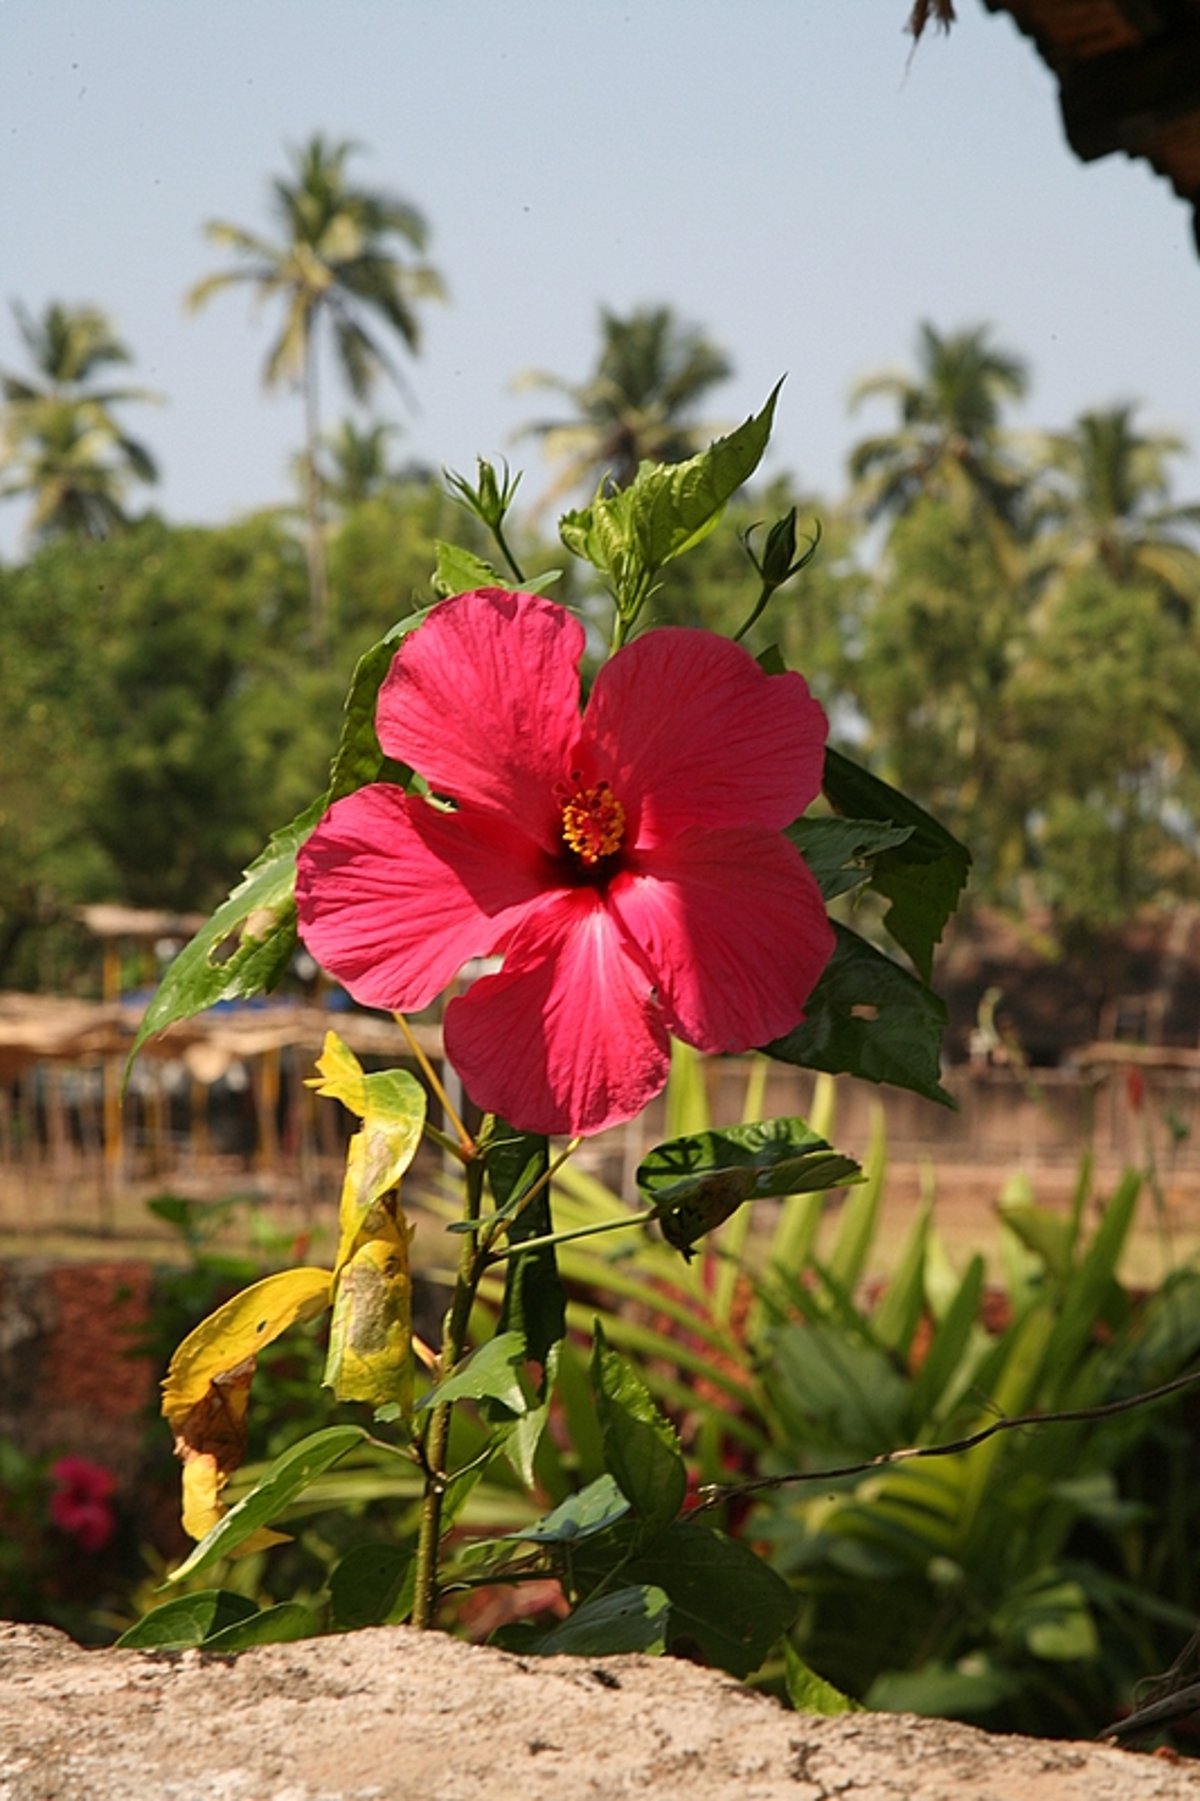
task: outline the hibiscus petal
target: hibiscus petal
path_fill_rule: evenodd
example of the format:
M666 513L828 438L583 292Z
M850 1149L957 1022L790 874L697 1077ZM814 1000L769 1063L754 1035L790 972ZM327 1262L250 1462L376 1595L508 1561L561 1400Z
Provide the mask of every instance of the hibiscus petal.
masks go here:
M758 826L716 831L691 830L670 843L639 854L633 868L619 876L609 891L609 905L645 957L659 987L659 1001L670 1029L696 1047L713 1052L743 1051L782 1035L799 1023L805 1003L833 949L834 937L816 881L791 842Z
M626 809L633 843L655 845L690 826L727 827L753 823L779 830L800 816L821 786L827 725L825 714L801 676L790 673L768 676L742 647L714 634L681 628L663 628L646 633L618 652L599 672L583 719L581 756L590 778L605 777Z
M328 811L299 853L296 892L301 937L314 958L363 1004L400 1012L427 1006L471 957L491 953L546 885L546 861L535 845L512 827L469 809L446 813L392 786L376 783L345 797Z
M583 626L561 607L536 595L486 588L443 602L402 644L380 690L375 723L384 752L416 769L436 792L513 819L548 849L558 844L562 814L552 791L562 782L579 725L578 663L585 643Z
M599 892L585 887L560 894L526 918L509 943L502 972L477 980L465 996L450 1001L444 1023L446 1052L476 1104L523 1130L548 1134L592 1133L635 1116L665 1084L669 1067L668 1036L651 998L649 977L628 950Z

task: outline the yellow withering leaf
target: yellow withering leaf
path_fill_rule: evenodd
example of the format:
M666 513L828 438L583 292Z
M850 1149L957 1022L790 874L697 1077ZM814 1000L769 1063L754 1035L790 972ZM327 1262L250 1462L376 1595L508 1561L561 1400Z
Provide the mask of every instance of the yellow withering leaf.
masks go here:
M330 1270L304 1267L280 1272L255 1283L215 1310L183 1340L173 1355L163 1387L162 1412L174 1426L176 1413L184 1413L203 1399L214 1379L231 1371L256 1354L294 1324L314 1317L331 1304L332 1276Z
M304 1268L274 1274L234 1297L202 1322L177 1348L165 1379L162 1410L173 1432L176 1452L183 1464L183 1526L192 1538L202 1539L226 1512L221 1496L230 1476L245 1456L249 1394L258 1352L293 1324L315 1316L330 1304L332 1277L328 1270ZM243 1542L233 1555L243 1556L285 1539L285 1535L262 1529Z
M362 1128L350 1140L339 1213L339 1243L333 1271L337 1277L360 1244L374 1235L367 1222L376 1203L397 1186L414 1158L424 1127L427 1101L424 1089L414 1076L401 1069L365 1074L351 1051L333 1032L328 1032L317 1066L320 1075L309 1083L320 1093L337 1099L362 1119Z
M398 1404L406 1418L411 1412L413 1401L411 1303L408 1247L413 1229L402 1219L394 1195L377 1202L368 1215L369 1236L360 1235L360 1241L340 1271L336 1288L324 1380L339 1399L367 1402L377 1406L388 1402Z

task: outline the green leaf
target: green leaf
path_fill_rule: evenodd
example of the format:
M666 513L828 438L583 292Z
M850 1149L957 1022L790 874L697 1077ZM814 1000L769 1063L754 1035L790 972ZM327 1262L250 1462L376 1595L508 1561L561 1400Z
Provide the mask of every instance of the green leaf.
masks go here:
M677 1138L653 1149L637 1169L637 1185L654 1208L667 1241L686 1256L696 1241L730 1217L745 1201L822 1190L860 1179L858 1163L833 1151L801 1118L785 1117Z
M173 1650L194 1647L227 1628L254 1615L257 1610L253 1602L243 1595L221 1589L207 1589L173 1598L145 1615L118 1638L114 1648Z
M259 1611L204 1640L204 1650L225 1653L239 1652L258 1645L292 1642L317 1635L317 1623L311 1611L298 1602L287 1601Z
M914 832L914 826L832 817L803 817L788 827L785 834L797 845L827 902L873 879L873 858L908 841Z
M630 519L642 559L656 570L698 541L702 533L715 524L727 502L755 471L769 442L781 382L772 391L762 411L694 457L680 464L644 466L627 491Z
M865 1706L872 1711L890 1711L948 1718L974 1718L983 1716L1020 1693L1022 1684L1019 1677L988 1665L980 1669L966 1670L931 1662L914 1671L887 1670L875 1679L865 1697Z
M699 542L715 526L727 501L756 469L769 440L779 388L778 384L760 413L692 459L677 465L643 464L630 487L610 495L599 495L588 507L566 514L560 522L560 535L567 548L609 577L620 613L631 619L647 597L657 573L667 562Z
M653 1528L661 1528L676 1519L687 1491L687 1474L675 1430L657 1408L648 1388L625 1358L608 1348L600 1322L596 1322L591 1365L591 1381L603 1440L606 1465L640 1518Z
M142 1019L127 1062L126 1071L147 1039L180 1020L189 1018L222 1000L253 996L273 988L289 964L296 944L294 889L296 855L325 811L324 795L273 836L259 857L248 867L241 882L169 966Z
M573 1544L603 1531L629 1513L630 1503L612 1476L605 1473L574 1494L529 1527L515 1530L507 1537L542 1543Z
M786 1036L764 1047L767 1054L782 1061L833 1073L848 1073L867 1080L899 1086L951 1107L955 1104L940 1083L940 1051L947 1015L944 1003L918 979L843 925L835 924L836 946L831 959L809 999L804 1020Z
M796 1712L823 1717L832 1717L864 1710L861 1704L845 1694L812 1670L786 1637L783 1642L786 1691L792 1707Z
M334 1630L353 1630L385 1623L402 1623L411 1612L415 1588L415 1553L412 1545L361 1544L350 1550L333 1570L329 1581L331 1621Z
M742 1679L755 1671L793 1620L797 1603L786 1582L743 1542L730 1538L694 1519L675 1522L645 1553L632 1560L626 1572L630 1580L663 1588L671 1602L671 1643L683 1638L694 1641L708 1662Z
M530 1648L537 1655L609 1656L630 1653L660 1654L665 1648L670 1604L664 1590L645 1584L618 1589L586 1599L568 1618Z
M381 779L406 782L412 772L383 755L374 725L379 690L391 666L400 641L428 617L428 608L407 617L367 650L357 662L345 703L340 737L331 768L330 783L326 799L328 805L363 786Z
M436 563L433 578L434 591L441 597L449 597L483 588L511 588L511 584L487 561L467 549L439 540L435 540Z
M970 872L970 852L921 807L832 748L827 748L823 790L835 812L856 820L873 819L913 828L905 842L881 853L874 862L871 885L892 902L884 922L890 934L910 956L926 982L930 979L933 952Z
M542 1181L549 1167L549 1142L544 1136L513 1133L501 1123L501 1137L487 1157L488 1178L499 1214L510 1219L507 1236L509 1244L515 1246L527 1239L549 1236L553 1230L549 1182ZM507 1260L504 1295L497 1330L501 1333L513 1331L522 1336L527 1357L545 1366L553 1346L565 1337L566 1301L553 1244ZM544 1184L532 1201L522 1205L523 1198L540 1180Z
M522 1414L528 1410L528 1401L518 1373L525 1356L525 1343L520 1333L510 1331L498 1334L463 1360L449 1376L429 1390L418 1403L417 1411L461 1399L498 1400L514 1414Z
M233 1551L256 1531L276 1520L311 1483L368 1435L358 1426L334 1426L310 1435L277 1458L257 1485L208 1532L183 1563L168 1576L168 1582L178 1582L201 1571Z

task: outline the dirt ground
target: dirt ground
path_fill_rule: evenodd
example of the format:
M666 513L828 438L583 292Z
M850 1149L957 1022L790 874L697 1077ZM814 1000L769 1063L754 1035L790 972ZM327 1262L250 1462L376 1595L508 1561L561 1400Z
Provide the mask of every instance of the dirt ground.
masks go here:
M651 1794L661 1801L1016 1801L1198 1801L1200 1768L1107 1747L987 1735L955 1723L876 1713L821 1720L792 1714L721 1676L670 1659L522 1659L397 1627L250 1651L238 1657L81 1650L49 1627L0 1626L0 1797L8 1801L413 1801L612 1801Z

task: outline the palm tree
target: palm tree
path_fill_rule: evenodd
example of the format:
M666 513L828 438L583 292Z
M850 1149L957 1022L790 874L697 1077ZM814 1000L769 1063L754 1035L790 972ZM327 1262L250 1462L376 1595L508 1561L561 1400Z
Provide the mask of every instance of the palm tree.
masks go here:
M391 462L390 447L400 430L395 424L375 421L363 428L348 418L341 421L336 431L325 434L321 448L323 458L320 473L325 495L339 510L345 510L373 497L403 479L403 472Z
M29 496L34 503L28 529L38 540L60 535L95 540L129 524L124 504L130 481L156 482L157 468L149 452L119 425L113 409L125 403L159 398L140 387L97 387L92 378L109 365L129 363L129 352L105 314L92 306L73 308L54 302L37 318L17 302L12 309L33 367L33 377L0 370L4 406L0 419L0 497Z
M1186 529L1200 526L1200 504L1171 504L1168 465L1172 458L1186 454L1188 447L1182 438L1166 432L1142 433L1135 425L1136 404L1128 403L1080 414L1070 432L1046 435L1042 443L1048 478L1041 502L1041 518L1053 528L1043 572L1051 572L1049 592L1053 593L1078 572L1098 566L1117 583L1141 583L1159 592L1169 609L1187 623L1200 607L1200 547Z
M888 371L865 377L852 389L851 406L876 396L894 399L899 413L898 430L864 440L852 451L849 467L857 491L853 499L868 519L901 515L923 494L950 499L972 512L980 509L995 519L1010 520L1020 486L1019 476L1004 457L1001 418L1003 401L1023 399L1028 387L1028 369L1021 359L989 344L989 327L979 326L944 335L926 321L918 329L917 375Z
M679 321L669 306L638 308L625 319L603 308L600 314L601 348L593 374L580 384L539 370L521 376L520 385L551 389L567 397L574 410L574 418L534 421L520 434L540 436L547 457L562 464L561 473L543 500L543 506L576 488L601 481L620 489L631 484L642 461L677 462L688 459L709 441L717 429L694 418L694 410L712 388L729 378L733 368L723 351L711 343L698 328Z
M340 368L356 401L366 401L380 375L387 374L403 389L403 380L372 327L380 321L414 354L419 347L418 303L445 295L441 277L428 262L404 260L402 252L423 253L429 231L418 209L394 195L349 185L345 166L358 147L349 141L329 142L319 133L291 154L290 178L276 178L271 184L271 210L280 235L274 240L222 220L206 225L208 239L232 252L237 266L202 279L188 292L187 303L194 310L226 287L248 283L260 299L281 300L285 315L263 365L266 386L285 382L302 389L305 407L305 475L309 568L314 632L319 641L325 634L328 610L319 468L318 335L324 323L330 331Z

